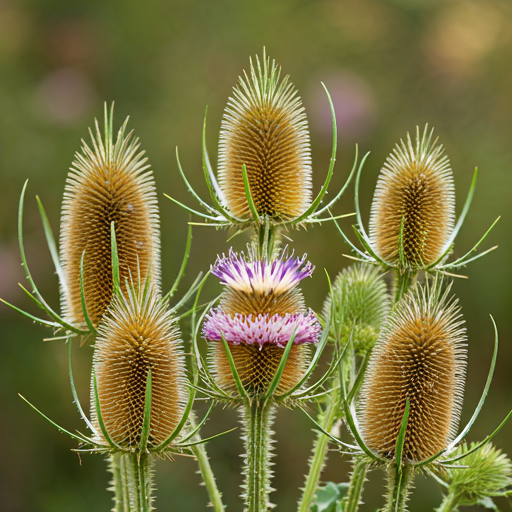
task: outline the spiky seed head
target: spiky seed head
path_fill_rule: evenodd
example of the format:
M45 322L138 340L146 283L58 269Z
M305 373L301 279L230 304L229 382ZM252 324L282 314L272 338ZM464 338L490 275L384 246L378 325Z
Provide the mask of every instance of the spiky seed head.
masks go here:
M476 504L487 497L501 495L505 492L510 491L512 484L512 462L505 454L488 442L483 447L468 455L460 463L468 468L452 468L447 464L446 471L443 475L449 486L449 492L460 497L460 504L470 506ZM467 444L463 442L454 452L450 454L450 458L462 455L475 448L476 443Z
M240 379L244 387L250 395L254 395L265 392L273 379L283 356L284 348L270 343L264 345L250 344L229 345L232 357ZM284 393L293 388L305 374L309 360L309 350L308 345L293 345L288 356L279 384L276 391L280 394ZM235 393L237 389L223 343L209 343L208 352L209 368L218 386L228 393Z
M296 218L306 211L311 202L311 158L308 126L305 112L300 98L287 76L280 81L281 68L264 53L262 61L256 56L255 65L251 59L249 75L244 72L244 76L239 78L239 83L233 90L233 95L229 100L222 119L219 147L218 172L220 186L225 204L232 214L243 220L250 220L250 211L244 187L242 165L246 166L251 193L256 209L260 215L267 215L278 220L286 220Z
M109 308L98 328L98 334L94 356L94 368L102 417L110 438L123 447L137 447L140 441L144 417L148 374L151 370L151 410L148 448L158 447L174 432L184 413L187 397L184 361L179 330L176 322L153 284L147 281L145 285L129 286L125 293L115 295Z
M220 257L210 271L226 286L219 307L210 311L203 326L203 336L209 343L209 360L211 373L215 376L219 386L229 392L236 390L235 384L222 339L228 343L239 375L247 391L254 393L263 392L273 379L289 340L295 334L292 347L277 391L282 392L293 387L304 376L308 355L307 344L317 342L320 334L320 325L314 312L306 308L298 284L304 278L312 274L314 267L303 258L282 257L270 262L265 260L247 261L244 256L230 251L229 256Z
M370 224L370 236L373 248L379 257L393 265L400 265L400 232L402 231L403 258L406 267L413 268L424 267L438 260L446 249L446 245L454 226L455 204L455 195L453 177L448 158L443 153L443 145L437 145L437 139L432 142L433 132L426 127L421 137L418 127L414 146L408 133L406 143L402 140L388 157L381 171L376 187L371 209Z
M344 345L351 336L357 350L362 353L372 348L377 338L380 329L386 318L389 308L389 297L386 284L377 268L366 265L356 264L339 273L334 282L332 288L324 303L323 312L324 323L329 321L330 329L330 340Z
M85 250L83 270L84 274L84 292L87 309L93 324L97 325L111 300L113 290L111 255L111 223L114 222L119 260L121 286L125 292L125 280L140 274L143 281L149 274L155 286L159 286L160 268L159 218L155 186L152 173L143 152L139 152L139 140L132 138L132 132L125 136L128 119L124 122L114 143L112 129L112 109L109 115L105 109L105 135L101 134L97 120L95 135L91 130L92 149L82 140L82 154L77 153L66 182L62 212L60 244L60 251L65 280L62 289L64 314L72 322L81 324L84 320L81 303L80 284L80 268L82 255Z
M447 446L456 433L462 404L466 365L465 330L457 301L448 299L449 287L442 294L439 280L424 286L416 286L395 306L383 327L373 350L363 383L360 404L360 417L363 439L369 448L387 458L393 459L397 439L407 400L411 402L404 444L404 457L412 461L420 461L434 455Z

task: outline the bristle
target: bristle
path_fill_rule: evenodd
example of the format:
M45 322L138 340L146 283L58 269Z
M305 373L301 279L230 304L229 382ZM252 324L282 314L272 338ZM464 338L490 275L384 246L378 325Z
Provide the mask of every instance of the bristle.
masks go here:
M309 136L306 114L295 89L286 76L280 83L280 68L264 54L261 62L256 56L256 67L251 60L250 77L244 72L233 92L233 97L229 99L222 121L219 148L218 172L220 185L226 205L233 214L242 219L250 219L250 212L243 183L242 164L246 166L253 201L259 214L284 220L298 217L307 209L311 201L311 162Z
M374 249L379 257L392 264L400 263L399 238L403 221L402 241L406 266L414 268L425 266L434 262L441 257L454 226L455 197L453 177L449 162L443 151L442 145L436 145L437 139L432 141L433 130L428 132L426 126L422 138L417 128L416 144L414 148L408 133L406 143L402 141L387 159L378 180L371 209L370 226L370 236Z
M361 426L364 440L369 448L387 458L393 458L397 439L407 399L411 403L404 445L404 457L413 461L420 461L434 455L447 446L450 440L455 436L462 404L466 364L465 331L457 302L447 300L448 289L441 295L439 281L424 287L417 286L396 305L386 323L373 350L362 387L360 409Z
M140 441L144 415L147 379L150 369L152 388L149 445L156 448L173 433L181 419L186 405L185 368L178 327L153 285L146 284L133 289L129 286L126 296L115 296L108 313L100 324L94 357L94 366L102 417L110 437L122 447L136 447Z
M91 131L92 149L83 141L82 154L77 153L66 183L62 212L60 247L61 260L66 281L62 288L64 314L72 322L80 323L84 321L81 304L80 285L80 265L84 250L84 291L87 310L93 324L97 325L111 300L112 294L111 236L111 222L114 222L120 268L121 285L124 291L125 280L140 274L143 280L149 274L154 284L159 287L160 275L160 264L159 219L155 186L152 173L143 152L138 152L139 144L138 139L132 139L132 133L124 136L128 118L123 125L114 144L111 130L112 112L105 119L105 138L104 142L97 121L95 136Z
M284 352L284 348L268 343L262 346L243 344L229 346L240 379L245 388L251 395L264 392L268 387L274 377ZM293 345L291 349L277 389L277 393L284 393L294 387L304 375L307 368L309 350L307 345ZM210 342L208 357L210 370L214 377L218 386L229 393L236 393L236 386L224 346L221 342Z
M332 294L329 294L324 303L323 316L325 321L330 320L330 336L333 341L345 343L351 336L358 350L365 351L372 347L389 310L389 298L386 285L377 268L366 265L357 264L343 270L336 278L332 287Z

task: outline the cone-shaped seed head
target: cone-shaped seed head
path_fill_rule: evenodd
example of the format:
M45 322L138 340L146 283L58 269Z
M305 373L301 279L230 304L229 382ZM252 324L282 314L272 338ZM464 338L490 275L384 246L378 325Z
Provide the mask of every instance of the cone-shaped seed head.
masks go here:
M140 441L144 416L147 380L150 369L152 383L150 429L148 444L152 447L158 447L174 432L184 413L187 398L184 362L177 324L152 284L134 288L128 287L126 294L115 296L99 328L94 358L94 365L101 413L108 433L115 442L124 447L136 447Z
M461 497L460 505L475 505L485 498L499 495L512 487L512 463L508 457L490 443L487 443L480 449L464 458L458 463L468 467L463 469L459 468L451 468L447 464L445 480L449 483L449 492ZM450 454L450 458L459 456L474 448L477 443L471 443L470 447L465 443L458 447L456 451Z
M208 314L203 329L203 337L209 341L209 355L210 367L220 386L228 391L236 389L222 339L227 341L240 377L247 390L256 393L264 391L273 379L287 344L295 332L295 338L277 392L282 392L293 387L302 377L306 368L308 351L305 344L316 343L320 334L320 325L314 313L305 307L302 295L297 286L302 279L311 275L314 267L304 259L284 258L269 262L263 260L246 261L243 256L230 251L229 257L219 258L211 271L226 287L219 306Z
M307 210L311 201L311 162L309 136L307 121L302 103L288 77L280 81L280 68L264 54L261 63L257 56L255 66L251 59L250 75L244 73L229 100L222 120L219 147L218 174L224 202L232 214L245 221L251 217L244 186L242 166L246 166L252 198L258 213L283 220L296 218Z
M323 315L325 322L330 321L330 337L332 341L346 343L351 335L357 350L364 352L372 347L376 340L380 329L386 318L389 308L389 297L385 283L377 268L358 264L343 270L336 278L332 287L332 293L326 298L323 309Z
M160 278L159 245L159 220L156 194L153 176L143 152L138 152L139 144L138 139L132 140L132 134L125 135L127 119L121 128L114 144L112 130L112 110L109 115L105 114L105 133L104 140L96 121L96 134L91 133L92 149L83 141L82 154L77 153L66 183L62 211L60 251L66 283L62 287L64 313L70 321L80 323L84 321L81 304L80 283L80 266L83 252L85 251L83 270L85 300L89 316L94 324L98 324L112 297L111 225L114 221L120 269L121 282L124 291L125 279L139 274L139 268L143 280L148 274L158 287Z
M364 440L370 449L388 458L393 458L397 439L407 400L411 403L405 437L404 457L413 461L420 461L434 455L446 447L456 433L462 404L466 365L465 330L456 301L447 300L448 289L441 295L439 281L425 287L417 286L395 306L382 330L371 356L362 387L360 407L360 421Z
M402 141L387 159L378 180L371 209L370 226L370 236L372 245L378 256L391 264L400 264L400 231L402 230L403 259L406 267L417 268L431 264L441 257L454 226L455 200L453 177L448 159L443 154L443 145L436 145L437 139L432 142L433 130L428 132L426 127L422 137L418 129L414 147L408 133L406 142Z

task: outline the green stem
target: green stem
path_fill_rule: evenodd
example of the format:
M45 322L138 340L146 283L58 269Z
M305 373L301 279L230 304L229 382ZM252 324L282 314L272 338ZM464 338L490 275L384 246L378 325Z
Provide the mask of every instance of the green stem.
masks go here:
M253 240L257 253L257 258L269 261L274 260L278 253L279 249L279 227L272 225L268 217L265 218L265 222L257 226L254 233Z
M123 454L115 453L109 456L109 461L110 471L113 473L112 486L110 489L115 493L114 499L115 505L113 512L128 512L129 500L127 486L124 485L123 475L124 471L122 455Z
M246 401L241 408L245 447L246 452L244 473L245 477L244 490L245 512L267 512L271 506L268 499L272 474L270 467L272 425L275 414L275 407L271 400L256 396Z
M395 292L394 303L398 302L407 292L411 285L415 282L417 274L418 273L406 270L402 272L400 269L395 272Z
M369 466L370 460L363 458L357 458L354 463L354 467L347 496L344 500L343 512L356 512L358 509L361 502L361 497L366 476Z
M298 512L309 512L319 483L322 471L325 465L329 442L329 438L325 435L319 432L313 447L313 455L310 461L310 468L308 473L301 500L299 504ZM327 398L328 401L327 406L320 419L319 423L325 431L330 432L340 412L339 401L339 390L334 388Z
M437 512L454 512L458 510L459 498L459 497L452 493L448 493L450 494L446 495L441 505L436 511Z
M386 505L383 512L404 512L407 510L406 503L409 492L410 486L412 484L413 470L412 466L406 464L400 467L394 462L388 466L388 492Z
M210 498L211 505L216 512L224 512L225 507L222 501L222 495L219 491L210 464L204 444L191 446L191 449L198 462L202 477Z

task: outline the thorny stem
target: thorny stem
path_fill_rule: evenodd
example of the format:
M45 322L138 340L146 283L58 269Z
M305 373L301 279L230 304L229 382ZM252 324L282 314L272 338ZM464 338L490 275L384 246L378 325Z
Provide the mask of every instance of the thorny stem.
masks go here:
M255 229L253 240L257 253L258 259L263 259L267 261L271 261L274 260L279 249L279 227L272 225L267 217L264 223L258 225Z
M370 460L365 458L357 458L354 463L354 467L347 496L344 499L344 503L343 512L357 512L361 499L364 483L366 480L366 474L369 468Z
M310 469L308 473L301 500L299 504L298 512L307 512L310 510L320 479L322 471L325 465L327 452L329 443L329 438L325 435L319 432L313 447L313 455L310 461ZM325 431L330 432L339 413L339 390L334 388L327 398L328 401L327 406L320 419L319 423Z
M387 482L388 492L384 512L404 512L407 510L406 503L413 475L413 469L411 465L406 463L400 467L395 461L388 466L388 484Z
M112 489L115 493L115 507L114 512L149 512L153 510L152 503L152 494L153 488L152 475L152 462L149 454L145 453L140 454L134 453L116 453L110 456L110 467L113 474L113 485Z
M441 505L437 510L436 508L436 512L454 512L458 509L459 497L452 493L448 493L450 494L446 495Z
M208 458L204 444L190 446L192 451L197 460L203 480L207 490L210 499L211 505L216 512L224 512L225 507L222 501L222 495L219 490ZM196 424L195 418L194 418L192 413L189 417L189 421L191 425L191 429L195 428ZM194 441L199 441L199 434L194 437Z
M245 506L244 512L267 512L271 506L268 500L268 496L271 490L270 483L272 472L270 468L272 424L275 416L275 407L271 399L257 396L245 401L241 409L244 433L245 455L245 465L244 472L245 476L244 491Z
M397 270L395 274L395 278L394 285L395 292L394 303L397 303L407 292L410 287L416 280L417 273L407 270L403 271Z

